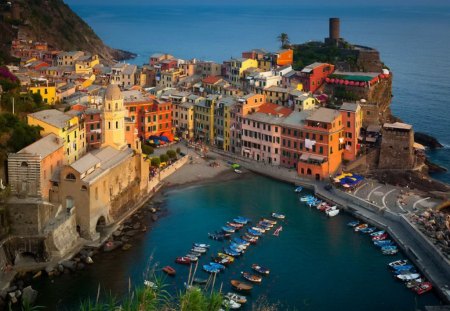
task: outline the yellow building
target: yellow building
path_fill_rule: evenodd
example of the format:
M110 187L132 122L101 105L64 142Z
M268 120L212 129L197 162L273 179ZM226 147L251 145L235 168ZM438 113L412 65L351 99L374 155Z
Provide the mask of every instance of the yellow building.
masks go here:
M93 71L94 66L100 64L100 61L98 55L86 55L79 58L75 61L75 72L78 74L91 74Z
M216 95L208 95L206 99L194 105L194 125L195 127L194 132L196 137L207 143L214 142L214 113L217 101L220 97Z
M103 116L103 127L105 131L103 139L102 147L109 146L113 147L116 149L124 149L127 145L125 134L124 119L127 111L124 107L124 100L121 92L119 88L116 84L110 84L107 88L105 95L105 104Z
M258 68L258 61L253 59L239 58L235 58L237 59L231 59L230 61L230 65L229 80L234 84L239 84L245 70L249 68Z
M36 95L36 93L41 95L43 102L48 104L53 105L55 104L57 100L56 91L56 87L55 83L41 82L33 82L29 87L28 91Z
M179 117L178 122L179 130L184 138L189 138L193 137L194 133L194 104L192 103L186 102L179 105L178 104L179 112Z
M293 90L289 92L289 107L293 108L295 111L299 111L310 110L315 109L318 102L313 96L308 93L300 91L301 90Z
M49 109L30 114L27 117L27 121L29 125L40 126L42 129L40 133L43 136L53 133L64 140L64 155L66 158L68 165L74 162L86 153L85 131L84 122L79 122L79 116L71 116L55 109Z
M160 74L160 78L161 79L157 80L156 86L163 87L168 87L173 88L177 87L177 85L180 79L181 78L186 76L182 70L178 69L172 69L170 70L161 72Z

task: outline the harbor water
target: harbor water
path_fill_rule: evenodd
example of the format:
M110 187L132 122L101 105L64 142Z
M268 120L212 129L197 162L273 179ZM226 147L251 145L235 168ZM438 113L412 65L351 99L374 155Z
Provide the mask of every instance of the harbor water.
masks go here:
M240 275L241 270L251 272L251 264L258 263L271 269L270 276L264 278L260 285L255 285L249 299L248 306L264 295L269 302L280 304L279 310L291 309L320 311L330 310L367 311L392 310L414 310L419 307L441 304L439 298L432 292L417 296L401 282L395 280L387 267L388 262L405 257L401 255L385 256L373 245L368 236L355 232L345 224L354 219L350 215L343 213L331 218L299 201L299 195L293 192L294 186L251 174L244 174L238 179L224 182L173 189L163 193L167 215L156 222L152 229L133 240L133 247L127 251L119 250L94 256L95 264L80 272L51 279L43 278L32 284L39 292L38 304L47 306L47 310L75 310L81 300L95 297L100 286L102 292L125 295L130 285L142 285L146 268L157 263L159 268L169 264L177 270L176 278L166 277L168 289L174 292L183 289L183 283L187 280L189 268L174 263L175 257L185 255L195 242L212 244L210 251L200 259L200 264L210 262L210 256L221 250L227 243L208 239L208 233L219 229L228 221L239 215L248 217L255 221L268 216L275 211L286 215L285 221L281 222L283 229L278 237L269 232L255 245L250 246L246 253L217 277L216 288L222 284L224 292L231 290L230 279L243 280ZM198 270L196 277L207 278L207 273ZM307 195L309 191L303 190L300 195Z

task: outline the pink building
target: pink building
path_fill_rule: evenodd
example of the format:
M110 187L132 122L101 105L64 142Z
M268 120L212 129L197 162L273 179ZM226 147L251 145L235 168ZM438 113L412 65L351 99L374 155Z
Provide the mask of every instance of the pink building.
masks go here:
M259 161L271 164L278 165L280 164L281 147L281 135L282 129L281 125L285 118L291 114L293 111L285 107L270 103L265 103L258 108L257 112L249 114L242 118L242 147L241 154L246 157Z

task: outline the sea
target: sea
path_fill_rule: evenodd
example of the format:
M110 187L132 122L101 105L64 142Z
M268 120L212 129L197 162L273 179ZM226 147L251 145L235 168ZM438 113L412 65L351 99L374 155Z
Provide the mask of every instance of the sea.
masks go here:
M297 4L288 1L282 5L248 2L208 2L191 4L187 1L173 1L168 4L159 3L110 5L97 1L78 3L72 0L71 6L108 45L137 53L138 57L130 62L140 65L147 63L150 55L157 52L165 52L184 59L194 58L221 62L232 57L240 57L242 51L254 48L264 48L273 52L279 48L278 35L283 32L287 33L292 43L322 40L328 36L328 18L333 17L341 18L341 37L352 43L374 47L378 49L384 62L394 74L392 112L405 122L413 124L414 130L424 132L434 136L444 145L443 149L427 152L434 162L450 169L449 107L450 103L450 58L448 54L450 47L450 6L413 5L393 6L369 4L357 5L336 5L332 7L321 5L306 5L299 0ZM450 183L450 172L433 175L436 179Z
M356 219L343 212L332 218L300 201L299 197L312 194L304 189L301 194L294 193L294 186L264 177L251 174L241 174L238 179L220 183L192 186L170 190L164 193L164 204L167 214L151 226L151 230L140 234L130 243L134 246L127 251L117 250L110 253L103 253L94 257L94 264L74 274L66 274L51 280L44 276L31 284L39 293L37 305L46 306L46 310L78 310L80 301L95 300L98 292L102 298L111 293L118 296L127 295L130 287L143 284L148 269L155 268L157 275L163 275L160 269L167 265L174 267L177 273L175 277L165 277L165 289L175 295L184 288L182 284L188 280L189 267L173 263L176 257L185 255L195 242L210 244L210 249L200 260L195 277L205 279L209 276L201 267L211 261L211 256L221 251L229 242L214 241L208 238L208 232L219 230L229 221L238 216L249 217L254 223L263 217L270 218L272 212L285 214L285 220L280 222L224 271L218 274L215 283L215 290L221 288L224 293L232 290L230 283L233 279L242 281L241 272L252 272L251 265L256 263L270 269L270 275L263 278L261 284L255 284L244 310L258 310L251 305L263 302L277 305L278 310L326 311L331 310L364 311L413 311L428 305L438 305L442 303L433 291L418 297L401 282L396 280L387 266L390 261L407 258L402 254L388 256L381 254L380 249L374 246L369 236L361 233L356 233L346 224ZM273 231L282 226L279 236L274 236ZM246 229L242 229L233 236L240 237ZM143 217L141 223L151 222L149 218Z

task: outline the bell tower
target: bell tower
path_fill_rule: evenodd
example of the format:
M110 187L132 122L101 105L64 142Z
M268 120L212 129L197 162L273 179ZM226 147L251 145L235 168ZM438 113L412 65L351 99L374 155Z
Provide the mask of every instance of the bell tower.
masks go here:
M116 149L124 149L127 145L125 134L125 110L123 97L118 85L110 84L107 88L104 96L103 119L104 139L101 147L110 146Z

